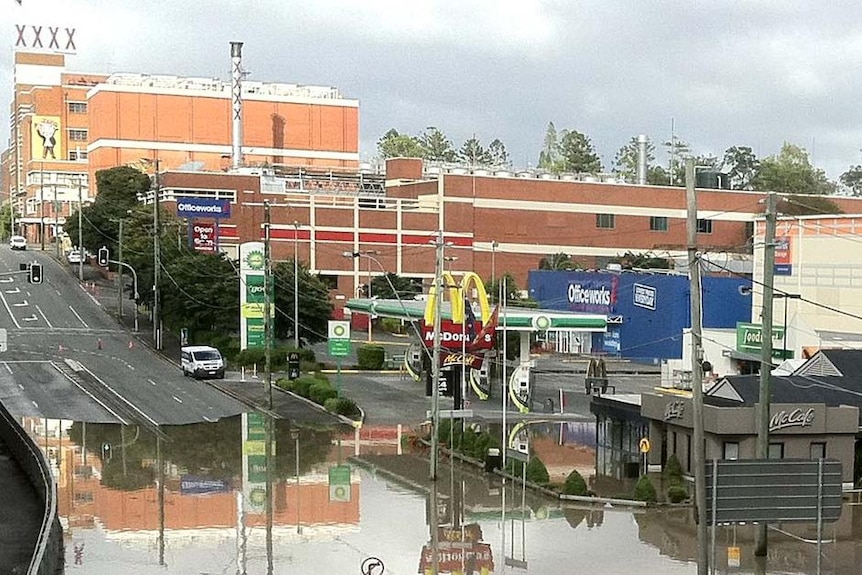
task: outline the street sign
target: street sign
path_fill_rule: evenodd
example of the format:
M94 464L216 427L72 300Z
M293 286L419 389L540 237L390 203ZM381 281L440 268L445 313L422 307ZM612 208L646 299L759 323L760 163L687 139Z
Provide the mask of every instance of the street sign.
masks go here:
M837 460L721 460L706 462L706 499L708 516L711 523L761 522L817 522L819 517L825 522L837 522L842 510L842 463Z
M530 458L529 454L512 448L506 448L506 457L509 459L513 459L525 463L529 463Z
M740 553L740 548L738 547L732 546L727 548L728 567L740 567L741 562Z
M349 355L351 350L350 339L350 322L339 320L329 320L328 325L328 341L329 355L336 357L343 357Z

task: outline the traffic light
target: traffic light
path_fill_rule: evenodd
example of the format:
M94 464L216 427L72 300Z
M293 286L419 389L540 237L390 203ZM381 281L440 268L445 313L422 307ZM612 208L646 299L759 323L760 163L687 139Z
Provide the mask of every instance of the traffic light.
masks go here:
M34 284L42 284L42 265L36 262L32 262L29 267L29 274L28 279L29 283Z
M109 251L107 247L103 246L98 251L98 265L102 267L107 267L109 258Z

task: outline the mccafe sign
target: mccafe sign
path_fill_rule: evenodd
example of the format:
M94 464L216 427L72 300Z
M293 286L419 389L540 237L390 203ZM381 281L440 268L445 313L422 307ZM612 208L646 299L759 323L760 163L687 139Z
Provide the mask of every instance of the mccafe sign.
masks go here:
M811 426L815 418L815 412L814 408L799 408L790 410L783 410L773 413L770 419L769 432L777 431L789 428L803 428Z

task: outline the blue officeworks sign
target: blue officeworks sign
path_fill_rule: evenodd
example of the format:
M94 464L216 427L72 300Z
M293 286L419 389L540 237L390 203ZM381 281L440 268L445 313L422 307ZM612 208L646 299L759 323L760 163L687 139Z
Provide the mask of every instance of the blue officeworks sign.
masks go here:
M225 199L204 198L190 197L177 197L177 216L183 218L230 218L230 201Z

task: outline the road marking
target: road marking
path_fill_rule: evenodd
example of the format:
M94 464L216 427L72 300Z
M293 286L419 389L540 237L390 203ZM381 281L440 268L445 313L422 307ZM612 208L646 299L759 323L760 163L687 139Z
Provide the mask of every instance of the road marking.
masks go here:
M174 400L181 404L184 402L181 399L174 395L175 396L172 396Z
M10 375L13 374L11 368L7 362L3 362L3 364L5 368Z
M31 403L38 409L39 407L37 402L31 400Z
M156 383L156 382L151 379L146 380L154 386L158 385Z
M27 300L23 300L23 302L19 302L15 303L12 304L13 307L24 307L29 305L29 303Z
M10 317L17 328L21 330L21 326L13 314L11 309L8 304L5 297L0 293L0 298Z
M97 381L102 384L105 388L113 393L116 397L120 399L145 419L151 423L154 427L158 428L159 424L145 413L133 403L127 399L97 376L90 370L84 366L84 370Z
M53 328L53 326L41 309L38 305L34 305L37 311L42 317L44 321L45 321L49 328Z
M71 382L79 389L91 398L95 402L105 409L109 413L115 417L124 425L129 425L127 421L81 385L61 369L52 361L51 363L58 372ZM80 369L85 370L82 364ZM69 361L75 361L73 360L67 360L67 365Z
M38 321L39 318L35 315L33 315L28 317L22 318L22 322L23 321L27 322Z
M9 290L5 290L5 293L9 294L13 294L20 293L20 289L16 287L14 288Z
M100 307L102 307L102 303L98 300L88 291L86 289L82 284L80 287L85 294L90 297L90 298L94 303Z
M69 308L78 320L82 323L85 328L86 328L90 327L88 325L74 309L70 304Z
M14 282L14 278L4 277L6 278L0 278L0 283L10 283Z

